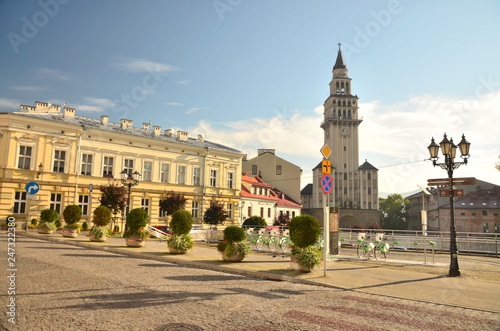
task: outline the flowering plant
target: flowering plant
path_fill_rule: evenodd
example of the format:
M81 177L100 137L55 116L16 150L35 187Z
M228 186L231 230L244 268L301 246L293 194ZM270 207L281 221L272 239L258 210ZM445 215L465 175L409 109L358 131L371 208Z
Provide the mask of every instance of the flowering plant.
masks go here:
M176 235L174 234L167 239L168 246L181 251L186 251L190 249L194 246L194 243L189 235Z
M46 231L55 231L57 229L56 225L52 222L45 222L43 221L39 223L38 228Z
M79 234L82 229L82 226L80 224L76 223L71 223L73 224L67 224L66 223L65 228L68 228L75 229Z
M111 234L109 229L107 227L103 226L95 226L91 228L88 235L90 236L94 236L95 238L100 239L106 236L106 237L110 235Z
M218 243L217 248L218 251L225 254L229 258L233 256L234 255L239 255L243 257L243 258L250 254L252 252L252 248L248 242L246 241L239 241L235 242L233 241L225 240Z
M297 256L299 265L312 270L315 267L320 265L322 261L322 250L314 245L311 245L304 248L295 246L291 249L291 254Z
M140 228L136 230L132 229L127 230L123 233L123 237L126 238L128 238L132 236L137 236L141 239L139 240L147 240L150 236L149 232L146 230L142 228Z

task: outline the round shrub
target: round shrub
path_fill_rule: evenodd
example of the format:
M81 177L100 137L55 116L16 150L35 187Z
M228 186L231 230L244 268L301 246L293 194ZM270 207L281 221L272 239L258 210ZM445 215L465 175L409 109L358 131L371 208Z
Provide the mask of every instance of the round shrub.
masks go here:
M172 214L172 219L170 223L171 230L174 234L178 236L187 234L191 231L192 225L193 219L192 221L192 216L188 211L184 210L178 210Z
M229 226L225 228L223 232L225 241L233 242L237 242L242 241L245 239L245 231L241 228L237 226Z
M294 217L289 224L290 238L295 246L303 248L313 245L318 241L321 231L321 227L317 219L310 215L302 215Z
M45 209L44 211L43 209L40 215L41 222L46 222L53 223L57 221L59 216L57 212L58 211L56 211L52 209Z
M76 205L69 205L67 206L66 206L63 212L63 217L66 223L69 224L74 224L81 220L80 219L82 214L82 210L80 206Z
M112 214L111 210L106 206L102 205L100 206L94 210L92 222L97 226L106 226L111 222Z
M126 219L126 224L129 231L136 231L140 229L145 227L147 224L148 218L148 214L146 210L141 208L136 208L132 210L131 210Z
M251 216L244 221L243 226L248 227L254 226L261 227L267 227L267 223L264 218L263 218L259 216Z

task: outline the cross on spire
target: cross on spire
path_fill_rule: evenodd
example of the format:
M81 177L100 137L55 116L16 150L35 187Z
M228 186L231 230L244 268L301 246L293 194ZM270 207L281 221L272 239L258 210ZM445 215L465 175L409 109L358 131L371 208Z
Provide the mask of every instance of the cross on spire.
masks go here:
M339 46L339 51L341 51L341 45L340 41L337 45Z

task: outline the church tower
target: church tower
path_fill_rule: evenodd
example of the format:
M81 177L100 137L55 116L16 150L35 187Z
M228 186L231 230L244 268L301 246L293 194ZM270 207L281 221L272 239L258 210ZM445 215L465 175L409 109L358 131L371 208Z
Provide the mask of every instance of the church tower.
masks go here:
M324 103L324 119L320 127L324 130L324 140L331 151L329 158L332 164L332 175L334 179L334 185L333 204L339 208L340 226L350 226L356 224L365 226L372 222L378 222L378 216L374 212L378 211L378 170L366 161L360 167L359 162L359 147L358 130L362 120L358 111L358 96L352 93L352 80L348 76L348 70L343 58L340 43L335 64L333 68L333 75L330 85L330 94Z

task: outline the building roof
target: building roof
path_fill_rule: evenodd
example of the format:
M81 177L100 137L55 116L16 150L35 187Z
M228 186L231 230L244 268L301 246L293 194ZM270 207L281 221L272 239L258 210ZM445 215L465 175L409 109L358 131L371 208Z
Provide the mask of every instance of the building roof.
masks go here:
M500 186L497 186L492 189L482 189L478 186L477 191L470 192L464 196L457 199L454 203L454 209L500 209Z
M247 173L242 173L242 184L240 194L241 197L259 199L273 201L277 204L278 207L301 208L301 205L279 190L266 183L258 176L253 177L248 175ZM250 189L252 186L260 188L269 188L269 196L256 194L253 194Z
M360 165L358 169L361 170L379 170L372 165L365 159L365 161L361 166Z
M64 113L58 112L48 112L44 113L40 112L0 112L0 114L12 114L12 115L32 118L70 125L79 126L83 128L90 128L98 130L140 137L179 144L189 145L202 148L209 148L243 155L241 151L213 142L207 141L203 139L188 138L184 140L177 137L173 134L168 134L164 132L159 132L157 135L153 130L135 127L129 125L124 128L122 128L121 124L109 122L105 124L99 119L81 116L64 116Z
M312 195L313 193L313 184L310 183L306 185L301 191L301 195Z

